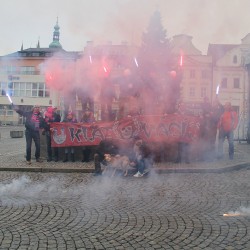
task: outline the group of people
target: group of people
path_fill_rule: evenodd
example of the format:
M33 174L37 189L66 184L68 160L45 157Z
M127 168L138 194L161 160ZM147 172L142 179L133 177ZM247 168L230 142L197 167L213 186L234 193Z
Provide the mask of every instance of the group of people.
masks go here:
M234 158L234 131L238 125L238 116L236 112L233 108L230 102L225 102L224 106L219 102L218 98L216 98L213 105L209 103L207 98L205 98L202 108L203 112L202 117L201 137L202 142L205 146L204 148L203 159L209 161L215 158L222 159L223 155L224 142L226 138L228 140L229 148L228 153L231 160ZM218 147L217 152L215 147L216 143L216 139L218 135Z
M40 157L40 130L42 130L42 135L46 135L47 162L51 162L53 154L54 152L54 160L55 162L59 161L59 150L57 146L52 149L51 144L51 137L52 129L50 125L55 122L61 122L61 117L58 113L56 107L49 106L43 114L42 113L39 106L35 105L31 111L24 111L16 107L14 108L17 113L22 116L26 118L25 122L26 154L26 158L27 164L31 165L31 154L32 140L35 144L35 154L36 162L42 162L42 159ZM79 122L88 124L96 122L93 113L89 108L86 108ZM75 160L75 151L74 147L66 147L64 150L64 157L63 162L69 161L69 153L73 163ZM82 150L83 157L82 162L87 162L90 160L91 148L90 146L84 146ZM78 122L73 112L68 110L66 117L62 122L76 123Z
M212 106L206 97L202 106L201 129L201 141L204 145L202 154L202 159L206 161L211 159L223 157L223 145L226 138L227 138L229 145L229 159L234 159L234 131L238 124L238 118L237 113L233 110L230 102L226 102L224 107L217 98ZM26 152L26 160L28 164L31 164L31 151L32 139L35 144L35 154L36 162L42 162L40 155L40 135L39 130L43 130L42 134L46 136L47 156L47 161L51 163L53 152L55 162L59 161L59 151L57 147L51 148L51 137L52 129L50 125L54 122L61 122L61 117L58 113L56 107L48 107L44 114L40 113L40 106L34 106L31 111L22 111L21 109L15 108L16 112L20 115L26 118L25 124ZM137 138L131 146L133 149L133 153L131 157L131 161L138 170L134 177L140 177L144 175L147 163L150 153L145 144L142 140ZM97 175L101 173L101 162L104 162L104 154L107 153L116 154L117 148L113 142L102 141L98 147L94 155L95 171ZM177 152L176 163L184 161L190 164L190 147L189 143L180 141L177 146ZM95 119L92 111L86 107L79 122L89 124L94 123ZM75 161L75 147L66 147L64 150L64 158L62 162ZM82 148L82 162L86 162L90 161L91 151L91 146L86 146ZM73 112L69 111L62 122L76 123L78 122ZM183 103L180 103L177 110L177 114L189 114ZM215 145L218 132L218 150L217 153Z
M35 154L36 162L42 162L40 155L40 130L42 130L42 134L46 136L47 158L47 162L51 162L53 154L54 152L54 158L55 162L59 161L59 151L57 147L51 148L51 135L52 129L50 125L54 122L61 122L61 116L57 112L57 108L49 106L43 115L40 110L40 107L36 105L32 109L31 111L24 111L15 107L15 111L20 115L26 118L25 122L26 154L26 158L27 164L31 165L31 153L32 139L35 144ZM142 177L146 172L147 164L149 161L149 150L147 150L146 144L139 138L134 138L134 142L132 146L132 154L130 154L131 166L134 166L137 171L134 177ZM102 141L98 147L94 155L95 169L95 174L97 175L101 174L101 163L105 164L104 159L104 153L118 154L119 147L112 141ZM89 124L94 123L95 119L92 112L87 108L86 108L79 122ZM70 153L72 163L75 161L74 152L75 154L74 147L66 147L64 150L64 157L63 162L67 162L69 159L69 155ZM86 146L82 148L83 156L82 162L86 162L90 161L91 146ZM73 112L69 111L66 116L62 122L78 123L77 120Z
M130 162L130 166L137 172L132 176L137 177L142 177L146 175L152 165L152 157L151 152L147 144L140 137L136 136L128 143L122 146L118 141L112 140L104 140L100 142L94 155L95 175L101 175L102 171L101 164L107 165L105 158L105 154L115 155L119 155L119 154L128 156Z
M203 161L212 161L217 158L218 159L223 158L223 154L224 142L226 138L228 140L229 148L228 153L231 160L234 158L234 131L238 125L238 114L234 111L230 102L226 102L223 107L218 98L215 99L212 106L207 97L205 97L201 107L201 125L200 130L199 153L199 159ZM190 143L181 141L177 143L177 155L175 163L179 163L183 161L188 164L190 163ZM189 113L184 104L180 103L177 110L177 114L184 114L188 115ZM218 137L217 150L216 147L216 141Z

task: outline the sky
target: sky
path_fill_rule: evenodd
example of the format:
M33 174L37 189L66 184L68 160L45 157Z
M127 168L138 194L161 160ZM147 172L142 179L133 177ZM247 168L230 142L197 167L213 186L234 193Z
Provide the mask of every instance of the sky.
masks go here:
M114 44L120 44L123 40L129 44L140 45L142 33L146 30L150 18L155 10L159 10L162 18L162 24L167 33L167 38L172 39L173 36L180 34L186 34L193 37L192 41L195 47L200 50L202 54L206 54L209 43L230 44L240 44L242 39L250 32L250 0L70 0L42 0L38 1L30 0L0 0L0 56L15 52L21 49L22 43L24 49L37 47L36 46L39 39L40 47L47 48L52 41L54 28L58 16L60 31L60 42L65 50L70 51L82 51L86 45L87 41L93 41L95 45L105 43L110 41Z

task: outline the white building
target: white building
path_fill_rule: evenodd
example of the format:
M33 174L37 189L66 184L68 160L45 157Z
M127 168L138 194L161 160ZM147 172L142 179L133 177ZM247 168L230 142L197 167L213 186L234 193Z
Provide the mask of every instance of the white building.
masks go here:
M23 49L23 45L20 51L0 57L0 120L1 124L20 124L23 122L16 112L14 112L7 97L5 96L5 92L9 94L14 104L20 106L24 110L30 110L35 105L39 105L44 108L51 105L56 106L60 106L60 93L51 89L46 86L46 80L42 69L44 61L53 56L57 56L66 59L74 60L78 55L78 53L72 52L67 52L63 50L59 40L59 28L58 23L54 26L53 40L49 47L50 48L40 48L39 41L36 48Z

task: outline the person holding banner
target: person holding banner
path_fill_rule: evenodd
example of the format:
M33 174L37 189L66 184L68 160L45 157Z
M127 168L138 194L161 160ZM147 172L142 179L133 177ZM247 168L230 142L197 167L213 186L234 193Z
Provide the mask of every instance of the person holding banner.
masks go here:
M94 117L93 112L91 112L91 110L87 107L85 110L81 119L80 122L86 124L91 124L95 122L95 118ZM82 150L83 157L82 162L89 162L90 160L90 156L92 147L90 146L84 146Z
M26 130L25 129L26 147L26 158L27 164L31 165L31 152L32 140L34 141L35 145L35 154L36 162L43 162L40 158L40 134L39 129L44 128L45 122L40 112L40 106L37 105L33 107L31 111L26 112L22 110L15 107L14 108L15 111L20 115L26 118L25 126Z
M68 162L68 156L70 150L71 156L71 161L74 162L75 162L74 152L75 153L74 147L66 147L64 153L65 151L65 156L63 162ZM73 123L77 123L77 119L75 117L74 113L72 111L68 111L66 118L62 121L64 122Z
M46 136L47 152L47 162L51 162L52 160L52 155L51 138L51 131L50 124L54 122L59 122L61 121L61 117L60 115L56 113L57 108L49 106L46 111L45 114L45 128L43 132ZM59 152L58 147L56 147L54 148L54 152L55 162L59 161L58 160L58 158Z

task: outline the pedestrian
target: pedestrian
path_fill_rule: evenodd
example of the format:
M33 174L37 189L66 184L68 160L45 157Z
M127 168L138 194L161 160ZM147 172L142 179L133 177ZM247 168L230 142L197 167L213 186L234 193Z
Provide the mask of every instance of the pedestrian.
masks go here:
M49 106L46 111L45 114L45 126L44 133L46 137L47 153L47 162L51 162L52 160L52 156L51 137L52 128L50 128L51 123L55 122L59 122L61 121L61 117L57 112L56 113L57 109L56 107ZM54 150L54 159L56 163L58 161L59 153L58 147L55 147Z
M204 97L204 100L202 104L201 105L201 112L202 110L201 117L201 130L200 128L201 134L201 152L202 150L201 159L203 161L211 161L211 151L213 147L212 144L211 136L212 118L212 106L210 102L209 101L208 97Z
M218 129L218 123L220 119L220 118L224 111L224 107L223 106L220 102L217 96L212 106L211 115L210 128L209 135L208 139L209 139L208 143L210 144L209 152L210 156L209 158L212 162L216 157L216 141Z
M181 136L178 140L177 145L177 156L175 162L176 163L180 163L183 161L188 164L190 163L190 143ZM177 109L177 114L180 115L190 115L186 107L186 105L182 102L180 102Z
M63 162L68 162L69 158L69 152L71 155L71 162L75 162L75 152L74 147L65 147L64 153L65 153ZM64 122L69 123L77 123L77 120L73 112L72 111L68 111L66 118L62 121Z
M40 158L40 132L39 130L44 127L45 122L40 111L40 106L36 105L31 109L33 110L29 111L24 111L20 109L16 108L13 109L20 115L26 118L25 126L26 130L25 129L26 147L26 158L27 164L31 165L31 154L32 140L34 141L35 145L35 154L36 162L43 162Z
M237 113L233 110L230 102L226 102L224 106L224 111L220 118L218 125L219 133L218 153L218 157L219 159L223 157L223 145L225 138L227 138L229 146L229 158L231 161L234 157L234 131L236 128L238 124L238 117Z
M86 124L93 124L95 121L95 119L92 111L87 107L83 113L82 117L80 121L81 123ZM90 146L84 146L82 149L82 156L83 154L82 162L88 162L90 161L90 157L92 149L92 147Z

